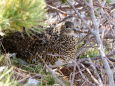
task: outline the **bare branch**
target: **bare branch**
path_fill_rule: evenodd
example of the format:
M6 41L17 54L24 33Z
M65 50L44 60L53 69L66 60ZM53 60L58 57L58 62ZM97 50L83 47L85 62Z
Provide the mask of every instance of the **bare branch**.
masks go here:
M93 1L91 0L89 0L90 8L90 13L93 23L95 30L93 34L95 35L97 41L98 47L99 53L100 51L101 58L103 62L105 69L109 79L109 84L110 86L114 86L114 81L113 74L112 70L111 70L108 62L106 58L106 55L105 55L102 41L100 37L99 30L99 22L98 22L94 13Z

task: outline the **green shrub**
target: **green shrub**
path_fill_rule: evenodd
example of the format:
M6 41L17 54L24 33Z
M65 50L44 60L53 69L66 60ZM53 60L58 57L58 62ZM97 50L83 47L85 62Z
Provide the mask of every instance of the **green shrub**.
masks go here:
M45 8L45 1L43 0L0 0L0 30L5 31L22 31L23 26L24 27L27 28L27 29L40 24L40 20L41 22L44 18L45 14L44 6Z

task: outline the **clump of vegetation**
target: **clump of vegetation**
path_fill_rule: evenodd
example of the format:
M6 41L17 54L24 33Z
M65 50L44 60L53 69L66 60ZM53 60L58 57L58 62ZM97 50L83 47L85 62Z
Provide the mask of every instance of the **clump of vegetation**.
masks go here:
M13 72L13 67L11 66L11 62L8 56L9 55L2 55L0 52L0 86L12 86L10 85L14 86L18 86L17 82L13 77L13 81L12 78L13 73L12 70ZM9 66L8 67L8 65L9 65Z
M9 67L11 68L5 66L1 66L3 67L0 67L0 86L19 86L17 82L14 78L12 80L12 76L13 72L12 74L13 67Z
M37 77L38 74L44 77L38 78L35 79L39 81L40 81L40 86L44 86L49 85L47 86L55 84L55 81L51 74L52 73L46 72L46 71L44 67L42 66L44 65L38 64L39 65L25 64L21 64L19 60L20 59L15 58L17 57L12 57L12 58L11 60L7 59L10 58L6 55L1 55L0 58L0 76L1 74L0 79L0 86L12 86L10 85L15 86L22 86L26 84L29 78L31 78L30 74L35 74L32 76L36 76ZM29 76L25 82L20 85L19 84L18 82L25 77L23 76L24 72L24 71L26 71L25 75ZM18 76L18 74L17 74L15 70L17 70L19 74ZM23 75L19 76L21 74ZM19 70L21 69L22 71ZM13 81L12 79L13 77Z
M27 29L40 24L40 20L41 22L44 18L45 12L44 8L45 6L45 1L43 0L0 0L0 31L22 31L23 27L27 28Z
M89 50L84 53L84 54L80 56L80 58L93 57L95 57L99 55L99 54L98 50L94 48L90 48Z
M0 66L9 65L11 64L10 58L8 54L4 55L3 56L0 52Z
M46 6L44 0L0 0L0 29L0 33L3 32L7 33L15 31L23 31L23 28L27 28L25 29L27 30L38 25L42 25L42 21L45 17L45 11L44 7ZM28 73L38 73L46 77L42 78L42 81L40 78L39 81L41 81L41 86L43 81L44 86L47 84L48 85L53 85L55 82L53 78L52 79L52 75L43 71L44 70L42 65L36 65L32 66L31 64L26 65L18 63L21 62L16 58L12 57L12 59L10 59L10 57L5 54L5 55L0 54L0 69L5 66L5 67L2 72L0 70L0 86L16 86L20 86L17 79L16 80L13 72L12 72L14 69L12 65L11 64L15 65L15 67L19 67L23 70L28 71ZM41 31L41 29L38 29L38 31ZM13 80L11 79L12 77L13 79ZM16 77L18 77L17 75Z

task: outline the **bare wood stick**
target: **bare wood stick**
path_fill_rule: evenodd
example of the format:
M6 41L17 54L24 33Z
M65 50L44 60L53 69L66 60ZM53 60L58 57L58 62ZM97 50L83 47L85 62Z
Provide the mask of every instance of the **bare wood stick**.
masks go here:
M99 84L102 86L103 86L103 83L97 71L96 67L95 67L93 62L92 62L91 58L88 58L88 59L91 64L92 69L93 67L94 73L98 78Z
M56 10L57 11L63 14L67 14L67 13L57 8L50 5L46 5L49 7Z
M83 18L76 8L68 1L70 0L67 0L67 3L70 5L77 15L82 21L91 32L92 32L92 30L90 26L88 25L87 24L85 20L84 18L83 20Z
M109 60L113 62L115 62L115 58L112 58L112 56L115 56L115 51L114 51L111 53L106 55L106 58L107 56ZM96 57L91 58L91 60L96 60L100 59L100 56L96 56ZM83 58L82 60L81 58L79 62L89 61L88 60L87 58Z
M78 11L79 10L76 10L74 6L68 1L67 1L70 6L72 7L75 12L83 22L86 26L86 27L90 28L89 29L95 37L97 41L98 47L98 49L101 55L101 58L105 67L107 75L108 75L109 79L109 84L110 86L114 86L114 82L112 70L111 70L107 60L106 57L106 55L105 55L102 41L100 37L99 30L99 23L101 22L97 22L96 15L95 17L93 6L93 1L92 0L88 1L91 3L88 3L88 5L90 8L90 12L93 23L95 30L95 31L92 30L90 26L87 25L84 19L83 19Z
M76 65L79 71L79 72L84 80L87 82L91 83L87 77L86 79L86 77L82 72L80 68L80 67L76 61L75 60L75 65Z
M107 74L109 79L109 84L110 86L114 86L114 82L113 73L111 69L110 70L110 66L106 58L106 56L104 50L102 41L100 37L99 30L99 21L98 23L94 12L93 3L93 1L91 0L89 0L89 6L90 4L89 8L90 6L90 12L92 20L95 30L93 33L95 35L98 46L98 50L99 50L101 57L102 60Z
M57 77L54 71L52 71L52 69L48 67L48 65L46 63L45 65L48 70L52 75L57 83L58 83L62 86L65 86L63 82L59 79Z
M82 64L81 64L84 69L86 69L86 70L91 77L94 82L100 86L103 86L103 84L100 84L98 80L94 77L88 68L87 68Z
M73 86L74 81L75 77L76 72L75 74L76 68L76 62L74 62L75 64L74 63L74 68L72 77L71 81L70 86Z
M45 62L42 58L43 57L39 56L42 61L43 62L45 66L52 75L52 76L59 85L60 83L60 86L65 86L65 84L59 79L58 78L54 71L52 71L52 70ZM35 54L38 55L38 54L39 53Z

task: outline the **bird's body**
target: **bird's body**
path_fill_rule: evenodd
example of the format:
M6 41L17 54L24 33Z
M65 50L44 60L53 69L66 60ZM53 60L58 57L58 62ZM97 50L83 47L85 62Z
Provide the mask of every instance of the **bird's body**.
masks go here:
M76 38L68 36L62 35L64 36L62 36L58 38L56 39L58 40L51 41L50 40L46 46L45 45L42 51L40 46L40 48L34 57L30 57L30 60L28 60L32 62L30 63L36 63L36 60L38 63L37 59L40 60L41 58L48 64L55 64L55 63L58 59L63 60L66 62L74 58L75 58L76 48L76 42L77 44L76 40L77 42Z
M16 40L18 44L19 42L20 44L19 43L20 47L19 51L17 48L16 49L16 51L11 50L12 52L17 53L17 57L24 59L28 62L30 63L34 63L37 64L38 62L42 62L43 64L43 60L46 64L54 64L59 60L61 60L65 62L71 61L70 60L75 58L76 50L77 39L74 35L76 34L73 28L65 27L64 27L60 29L60 34L54 34L49 37L51 38L46 38L48 37L44 34L33 36L33 38L32 39L25 36L25 38L20 40L21 41L17 41L17 39L13 39L14 41ZM14 47L18 47L19 46L14 45L16 46ZM13 44L13 41L12 42ZM26 42L27 41L29 42Z
M43 46L43 50L39 49L35 55L34 57L30 57L30 61L28 58L28 62L35 63L41 61L45 60L43 61L47 64L54 64L59 60L63 60L61 61L67 62L75 58L76 52L77 38L73 35L77 33L74 32L74 29L72 27L72 23L70 29L67 23L66 23L67 25L65 25L68 27L65 27L60 28L60 34L58 33L57 35L56 33L52 34L50 38L45 46ZM41 45L40 49L42 47ZM38 47L37 45L36 47ZM38 60L40 61L37 61Z

